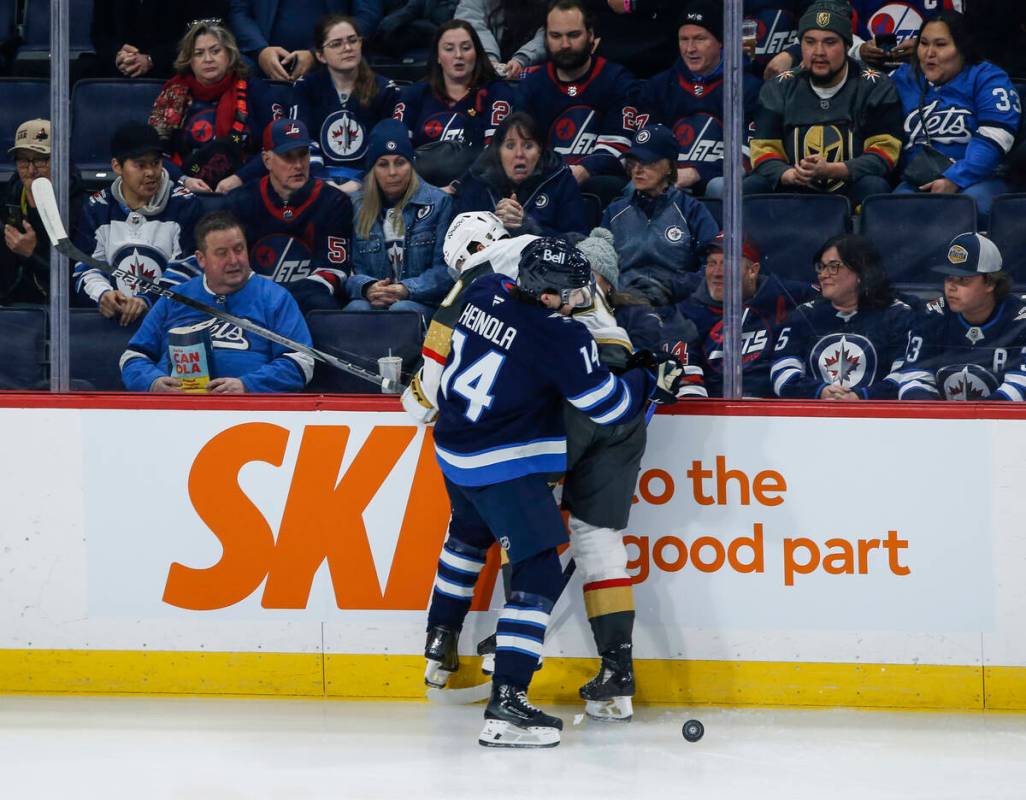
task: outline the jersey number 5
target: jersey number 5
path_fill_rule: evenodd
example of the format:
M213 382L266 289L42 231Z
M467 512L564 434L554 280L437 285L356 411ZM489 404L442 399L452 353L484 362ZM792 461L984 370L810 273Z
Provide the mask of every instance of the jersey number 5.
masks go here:
M470 422L477 422L485 410L491 407L494 397L492 389L505 360L505 356L497 351L490 350L467 367L462 368L462 357L467 335L457 329L452 335L453 356L452 360L443 372L440 385L443 395L448 399L450 390L468 401L468 406L464 414Z

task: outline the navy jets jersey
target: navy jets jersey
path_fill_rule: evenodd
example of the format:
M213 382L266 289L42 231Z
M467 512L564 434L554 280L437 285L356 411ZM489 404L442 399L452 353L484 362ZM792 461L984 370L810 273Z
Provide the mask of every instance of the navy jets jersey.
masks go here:
M997 306L988 321L981 325L972 325L959 313L951 311L942 297L929 304L911 333L904 363L888 377L899 386L898 399L995 400L1023 401L1026 397L1026 302L1021 296L1010 296Z
M576 81L565 82L558 79L554 65L548 61L521 81L518 108L527 111L547 134L547 145L562 156L568 164L581 164L592 174L615 174L622 171L619 160L629 147L635 132L639 112L637 106L640 84L624 67L595 56L589 71Z
M381 120L390 117L398 99L398 89L393 83L380 76L374 75L378 91L367 105L362 105L356 97L340 96L331 79L329 70L323 69L298 80L293 88L292 103L292 116L305 122L313 140L311 148L311 165L316 169L322 166L329 171L334 168L349 168L362 174L370 130Z
M599 424L614 424L629 420L643 409L655 383L645 370L632 370L617 378L599 360L597 344L582 323L512 297L513 281L494 273L477 279L464 292L465 302L452 332L451 349L442 373L438 396L439 415L434 434L438 461L444 476L460 486L488 485L536 473L559 473L566 469L566 436L563 413L564 397Z
M852 0L851 4L855 15L855 33L864 40L869 40L879 33L894 33L899 43L917 35L924 21L942 10L954 10L962 12L963 0L902 0L894 2L888 2L880 0Z
M775 395L786 398L818 398L822 389L829 385L838 385L851 390L865 399L891 399L897 396L897 385L885 378L903 358L912 321L911 309L898 299L885 309L868 309L847 313L839 312L825 299L798 305L778 334L770 375Z
M723 75L722 64L707 76L699 76L689 70L681 58L673 67L645 81L640 102L642 115L637 118L639 128L650 122L661 123L674 132L679 143L678 168L692 167L700 173L703 185L713 178L723 174ZM753 123L761 82L746 72L743 83L745 118L746 124Z
M393 112L394 118L404 123L411 132L412 143L415 148L427 143L440 140L461 141L473 147L480 147L489 143L496 128L514 109L515 92L505 81L495 81L454 103L438 98L425 80L411 86L402 88Z
M351 202L345 193L318 179L311 179L285 203L270 184L270 175L258 181L249 183L228 194L229 206L244 225L252 269L277 283L288 284L316 274L334 285L343 285L350 272L350 245L353 227L353 211Z
M769 60L798 41L798 21L801 15L810 4L812 0L744 0L743 11L745 20L754 20L757 24L757 33L755 61L759 66L759 75Z
M982 62L968 67L943 85L932 85L908 65L904 65L894 73L893 80L900 96L904 113L904 142L902 154L906 162L918 153L929 137L930 145L957 162L943 174L963 189L990 176L1013 145L1019 124L1021 112L1020 98L1007 74L1000 68L988 62ZM920 100L925 124L920 116Z
M159 212L143 209L132 211L115 196L110 186L86 199L74 243L84 252L105 263L133 274L170 285L178 284L199 273L195 258L194 228L202 213L200 203L187 189L180 187L170 190L170 184L164 183L168 196ZM115 288L128 296L138 294L131 284L122 278L115 279L100 270L80 262L74 265L74 288L82 300L97 303L103 293ZM152 303L154 297L139 293L147 303Z
M742 362L742 390L745 397L773 397L773 392L770 377L770 367L774 357L773 346L778 330L798 303L805 302L816 295L814 287L808 283L780 279L775 275L760 276L755 293L743 306L740 350ZM697 328L700 345L697 352L701 354L699 362L704 367L705 381L710 396L723 396L723 303L712 299L704 280L692 295L677 306L685 317L693 321Z

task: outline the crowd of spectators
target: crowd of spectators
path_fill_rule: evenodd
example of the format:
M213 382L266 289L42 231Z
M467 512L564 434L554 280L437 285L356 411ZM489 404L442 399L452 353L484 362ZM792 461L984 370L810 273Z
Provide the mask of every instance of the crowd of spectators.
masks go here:
M108 263L171 285L202 277L193 230L204 210L230 208L246 240L246 269L285 288L300 310L415 311L427 321L454 283L441 246L453 215L491 211L509 234L583 236L596 222L608 230L617 258L617 292L669 319L677 313L691 326L687 337L715 395L722 370L722 238L708 201L721 196L724 157L744 164L744 194L843 195L856 218L866 198L884 193L963 194L973 199L984 231L995 197L1022 189L1021 103L1016 86L1026 20L1026 4L980 0L923 0L898 4L867 0L744 0L744 14L755 36L744 41L743 115L747 128L743 153L725 154L723 116L723 0L438 0L266 0L165 4L95 0L91 28L95 52L84 57L77 75L164 79L150 115L112 131L111 156L115 181L84 202L74 183L73 225L80 248ZM857 399L899 396L898 373L926 313L941 313L915 296L894 294L871 241L850 234L826 241L803 281L786 281L759 268L759 242L747 240L742 265L745 394ZM17 132L0 255L0 304L47 301L47 247L32 200L31 180L50 174L47 121L27 119ZM84 263L74 267L74 299L128 326L150 314L154 299ZM994 259L985 257L986 268L942 280L987 279L990 315L1004 314L1009 288L992 279ZM990 322L975 320L965 348L980 349ZM419 81L391 79L411 63L423 65ZM989 394L1016 399L999 379L987 384ZM932 384L917 371L913 384L928 395ZM815 219L794 219L794 226L815 226Z

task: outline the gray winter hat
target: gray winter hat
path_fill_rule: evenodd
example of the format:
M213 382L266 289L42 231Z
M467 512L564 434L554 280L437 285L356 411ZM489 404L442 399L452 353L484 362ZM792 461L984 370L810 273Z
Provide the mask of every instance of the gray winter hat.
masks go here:
M580 241L576 246L586 257L591 265L592 271L606 279L614 289L618 286L619 266L618 256L614 246L614 238L612 232L602 227L597 227L592 229L588 237Z

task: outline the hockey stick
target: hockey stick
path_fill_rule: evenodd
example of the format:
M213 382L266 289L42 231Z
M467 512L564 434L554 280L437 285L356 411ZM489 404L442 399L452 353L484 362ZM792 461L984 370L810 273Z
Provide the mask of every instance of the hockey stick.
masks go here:
M45 229L55 249L70 260L85 263L113 277L122 279L133 286L233 324L244 330L323 362L331 366L380 386L386 393L398 393L402 388L397 382L340 359L332 355L293 340L258 324L179 293L145 277L112 266L87 255L72 243L62 222L51 182L45 178L37 178L33 183L33 196Z
M453 689L429 687L426 692L427 699L431 702L442 705L465 705L480 702L489 698L493 681L490 678L484 682L468 687ZM562 626L573 612L569 601L559 616L548 627L546 631L546 637ZM576 563L572 557L563 569L563 581L557 601L562 597L576 569Z

